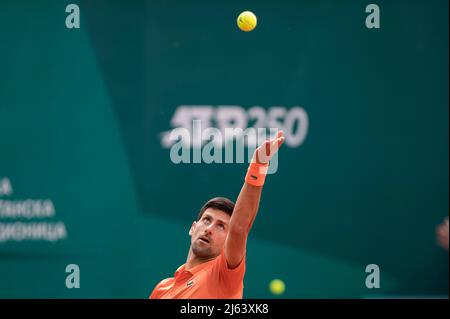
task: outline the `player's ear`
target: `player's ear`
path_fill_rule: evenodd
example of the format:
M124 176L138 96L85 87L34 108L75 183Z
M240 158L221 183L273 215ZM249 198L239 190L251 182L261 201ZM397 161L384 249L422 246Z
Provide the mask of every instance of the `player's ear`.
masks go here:
M192 236L193 231L195 230L196 223L195 220L192 224L192 225L189 231L189 235Z

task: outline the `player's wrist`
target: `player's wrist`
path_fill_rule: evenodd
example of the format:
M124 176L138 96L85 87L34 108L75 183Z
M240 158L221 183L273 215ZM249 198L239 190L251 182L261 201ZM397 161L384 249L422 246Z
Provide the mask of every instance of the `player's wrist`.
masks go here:
M269 165L269 163L262 163L252 160L249 166L245 177L245 181L246 183L251 185L260 187L264 185L265 180L267 173Z

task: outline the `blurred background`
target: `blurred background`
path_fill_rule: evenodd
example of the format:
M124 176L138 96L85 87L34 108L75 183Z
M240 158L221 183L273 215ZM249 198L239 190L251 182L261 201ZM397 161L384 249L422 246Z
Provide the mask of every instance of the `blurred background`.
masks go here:
M311 298L448 297L448 252L436 243L436 227L449 214L448 0L380 1L380 28L366 28L366 1L355 0L255 1L104 1L5 1L0 6L0 298L147 298L158 281L171 276L186 259L190 241L188 231L201 206L211 197L224 196L235 201L243 182L247 164L174 164L171 160L168 132L177 127L187 127L195 117L212 127L277 127L286 131L287 141L279 156L279 170L267 179L258 215L248 242L244 298ZM256 30L246 33L236 27L236 17L243 11L252 10L258 18ZM80 266L80 289L67 289L65 269L70 263ZM380 271L380 288L368 289L365 284L368 264L378 264ZM80 11L80 28L66 27L68 4L77 4ZM285 281L285 293L274 296L268 285L275 278Z

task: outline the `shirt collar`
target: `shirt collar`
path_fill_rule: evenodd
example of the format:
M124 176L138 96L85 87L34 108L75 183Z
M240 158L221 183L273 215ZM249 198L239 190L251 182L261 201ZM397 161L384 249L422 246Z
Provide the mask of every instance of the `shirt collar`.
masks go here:
M174 278L176 278L182 274L189 274L189 276L192 276L196 274L205 268L213 261L217 258L217 257L211 260L200 264L188 270L185 270L186 264L181 265L175 272L174 274Z

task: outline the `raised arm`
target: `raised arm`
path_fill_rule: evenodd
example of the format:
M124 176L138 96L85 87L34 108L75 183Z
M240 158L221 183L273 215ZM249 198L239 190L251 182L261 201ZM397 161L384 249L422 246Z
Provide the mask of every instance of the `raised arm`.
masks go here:
M230 221L228 235L225 244L225 256L230 269L236 268L242 260L246 252L246 246L247 238L254 221L257 214L263 186L270 159L278 150L285 140L282 130L274 138L266 141L256 149L249 167L244 184L239 195Z

